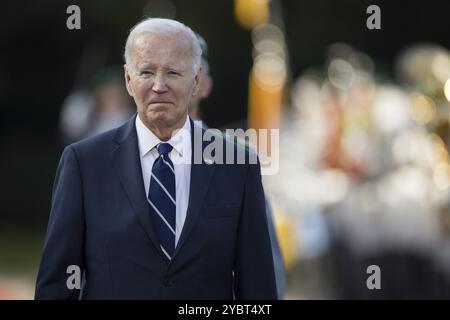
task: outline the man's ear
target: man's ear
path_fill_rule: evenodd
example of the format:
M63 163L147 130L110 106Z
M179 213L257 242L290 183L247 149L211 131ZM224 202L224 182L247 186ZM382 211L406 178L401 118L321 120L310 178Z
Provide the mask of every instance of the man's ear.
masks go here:
M192 92L192 96L196 96L198 94L200 86L201 76L202 72L202 68L201 65L197 73L194 78L194 87Z
M129 74L131 71L125 63L124 66L124 74L126 87L128 92L131 97L133 97L133 92L132 87L130 83L131 79L130 78L130 74Z

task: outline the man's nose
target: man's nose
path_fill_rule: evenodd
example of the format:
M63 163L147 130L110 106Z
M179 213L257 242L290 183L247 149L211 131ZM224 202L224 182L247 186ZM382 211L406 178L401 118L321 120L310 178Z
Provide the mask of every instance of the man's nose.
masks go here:
M161 74L157 74L154 79L154 81L152 89L155 92L159 93L167 91L167 85L165 77Z

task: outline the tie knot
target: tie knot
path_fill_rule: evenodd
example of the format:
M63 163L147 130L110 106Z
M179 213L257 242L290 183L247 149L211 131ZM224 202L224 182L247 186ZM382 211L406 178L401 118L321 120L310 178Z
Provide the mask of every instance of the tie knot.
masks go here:
M160 155L166 155L174 148L168 143L160 143L157 147L157 149Z

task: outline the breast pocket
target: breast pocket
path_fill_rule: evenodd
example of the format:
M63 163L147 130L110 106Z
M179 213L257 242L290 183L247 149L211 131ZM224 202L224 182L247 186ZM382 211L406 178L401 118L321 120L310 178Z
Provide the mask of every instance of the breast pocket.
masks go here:
M235 217L239 215L240 210L240 206L231 204L229 205L206 205L206 203L203 207L203 216L207 218L212 218L231 217Z

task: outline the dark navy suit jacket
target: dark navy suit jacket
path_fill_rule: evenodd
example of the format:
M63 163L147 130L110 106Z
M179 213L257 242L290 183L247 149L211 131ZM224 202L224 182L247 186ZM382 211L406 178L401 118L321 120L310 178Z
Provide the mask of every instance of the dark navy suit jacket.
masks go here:
M172 260L168 262L160 248L157 234L152 222L143 182L134 117L122 126L108 132L71 145L65 148L59 164L53 189L52 206L35 292L35 299L273 299L277 298L271 248L265 212L265 203L259 164L236 164L232 165L213 163L192 164L188 210L184 226ZM66 268L71 265L79 266L83 274L81 289L69 289L66 282L70 275ZM192 137L203 129L191 122ZM204 149L207 143L196 144L193 139L193 149L200 147ZM232 143L220 136L215 136L225 145ZM240 147L233 143L235 150Z

